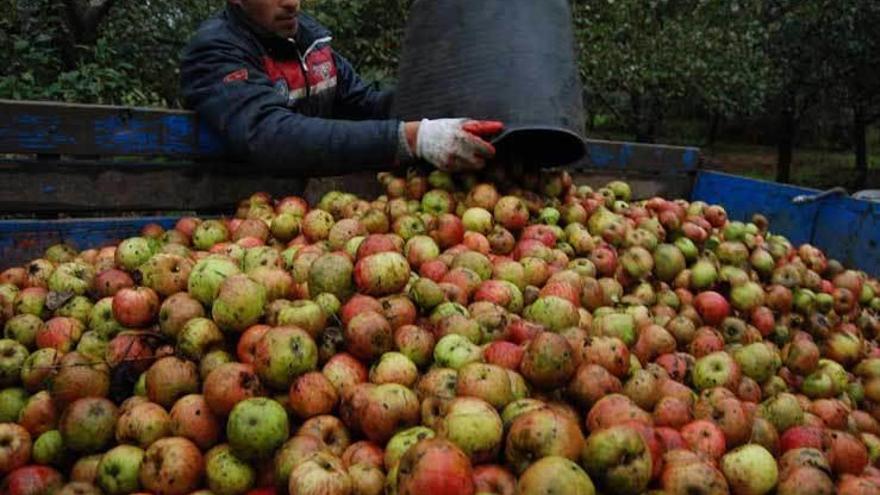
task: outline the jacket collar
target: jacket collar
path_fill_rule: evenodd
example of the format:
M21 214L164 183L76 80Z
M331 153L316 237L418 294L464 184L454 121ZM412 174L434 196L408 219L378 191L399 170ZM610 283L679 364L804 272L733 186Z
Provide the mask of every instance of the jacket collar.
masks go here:
M289 40L269 31L254 23L243 11L238 5L228 4L226 10L228 18L238 27L256 37L259 42L268 48L273 47L290 47ZM298 28L294 40L300 49L305 50L319 40L330 37L330 31L320 24L311 16L301 12L298 16Z

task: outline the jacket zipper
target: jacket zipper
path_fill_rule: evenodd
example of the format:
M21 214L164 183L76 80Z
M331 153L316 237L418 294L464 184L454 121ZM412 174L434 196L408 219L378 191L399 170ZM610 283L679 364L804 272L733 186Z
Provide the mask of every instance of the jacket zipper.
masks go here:
M288 37L288 41L292 43L296 49L300 64L300 66L304 76L306 84L306 100L310 99L311 89L311 85L309 79L309 69L307 59L311 52L321 43L329 43L333 38L328 36L315 40L304 52L300 52L299 48L295 40Z

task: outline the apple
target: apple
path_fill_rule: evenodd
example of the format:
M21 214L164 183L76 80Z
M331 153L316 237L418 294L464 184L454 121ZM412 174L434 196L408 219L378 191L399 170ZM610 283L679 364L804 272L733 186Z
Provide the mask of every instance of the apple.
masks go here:
M352 481L340 460L331 454L324 452L317 452L308 457L304 461L294 468L291 474L288 486L288 492L292 495L305 495L342 494L351 493Z
M205 465L205 477L209 489L216 495L233 495L247 492L254 485L256 478L256 471L252 466L233 455L228 444L216 446L207 452L204 459Z
M492 493L500 495L514 495L516 492L517 481L513 474L507 469L499 465L485 464L474 468L474 481L477 493Z
M616 425L599 431L593 431L587 439L581 454L581 462L591 478L595 480L600 489L619 494L640 494L647 488L652 472L652 461L651 454L642 437L635 429L625 425Z
M276 451L272 465L273 465L272 472L275 483L279 488L286 487L293 469L314 453L324 451L328 451L326 444L320 438L310 435L295 435L289 439Z
M145 374L145 383L147 395L151 400L166 408L171 407L177 399L185 395L197 392L199 387L199 378L194 362L171 356L167 356L155 361Z
M48 493L54 494L60 491L64 482L62 474L50 467L34 465L19 467L0 480L0 492L11 495L26 495Z
M787 393L781 393L763 402L759 407L758 414L772 423L778 432L784 434L790 427L799 425L803 422L804 414L802 407L794 395Z
M200 361L211 348L218 347L224 342L224 336L220 329L211 318L196 317L189 320L180 331L177 336L177 352L184 357L194 361Z
M258 397L246 399L236 404L230 413L226 428L227 439L234 455L245 460L253 460L264 459L271 455L287 438L289 433L289 424L287 414L283 407L277 402L271 399Z
M504 368L490 364L470 363L459 369L456 390L456 395L461 396L466 396L479 398L487 402L497 409L501 409L514 399L509 376Z
M723 455L726 449L726 441L724 433L716 424L708 420L695 420L682 427L680 431L683 438L688 446L693 450L701 453L712 460L717 460Z
M407 357L403 354L396 352L386 352L380 357L378 361L370 370L370 382L377 384L390 383L397 383L409 387L414 385L419 376L418 369L415 364Z
M16 387L0 390L0 423L11 422L15 422L19 419L19 414L24 407L29 397L27 392L23 388Z
M550 456L541 459L531 465L520 477L517 487L517 493L524 495L537 495L549 493L588 495L595 495L595 488L590 477L579 465L564 457Z
M318 351L317 346L311 336L300 328L289 326L279 326L271 329L256 343L254 355L254 369L261 382L274 389L287 390L295 378L300 375L316 369L318 362Z
M581 454L584 443L583 435L576 420L548 407L541 407L536 404L526 407L531 409L516 415L509 427L505 443L504 455L506 460L517 472L522 473L530 463L539 458L550 456L560 456L573 460L577 459Z
M221 284L212 306L212 318L222 330L239 332L256 323L263 314L267 298L266 287L243 274L237 274L225 278Z
M434 438L420 441L408 450L400 460L397 472L396 493L400 495L419 495L429 493L435 495L473 495L475 491L472 466L467 456L452 443L444 439ZM391 472L388 479L392 479Z
M763 342L757 342L745 346L734 351L733 356L735 361L739 364L742 374L758 382L764 382L771 376L776 374L776 370L781 362L778 352L767 345Z
M448 334L439 339L434 349L434 361L437 366L459 369L469 363L481 361L482 355L482 349L473 343L467 338L461 335L455 334Z
M158 314L159 308L159 298L155 291L147 287L136 287L132 288L121 288L113 297L113 301L112 306L114 319L124 326L129 327L143 327L148 325L155 319Z
M87 397L76 400L67 407L62 414L59 423L59 427L65 448L78 453L93 453L102 450L113 438L118 417L118 409L112 402L104 398L92 397Z
M477 398L469 397L458 397L450 402L445 409L444 415L439 424L438 435L455 443L475 464L493 459L497 454L503 441L503 427L501 418L495 409L488 403Z
M109 495L120 495L140 491L139 473L145 453L140 447L126 445L119 445L103 454L98 464L96 483L99 488Z
M140 467L139 480L142 487L151 492L178 495L188 494L197 488L203 475L204 469L204 459L197 446L187 439L179 437L170 437L158 440L147 449Z
M594 431L632 420L641 422L648 425L652 423L651 414L641 409L627 396L615 393L607 395L598 400L590 410L587 416L587 426L590 431Z
M120 414L115 427L115 439L121 443L133 443L144 449L160 438L170 436L171 424L171 418L164 408L153 402L143 401L128 407L120 408Z
M29 460L31 456L32 444L31 436L25 428L14 423L0 423L0 474L6 475L25 465Z
M714 387L720 386L735 390L739 383L741 375L741 370L739 364L726 352L722 351L718 351L705 356L698 359L694 365L692 376L694 384L699 390L703 390Z
M297 435L313 436L321 441L328 451L337 456L341 456L350 445L350 435L345 425L339 418L329 415L321 415L310 418L303 423L297 431Z
M750 444L736 448L723 456L720 463L721 468L734 494L753 495L762 495L770 492L776 486L778 479L778 469L773 455L760 445Z
M28 356L28 351L26 347L14 340L6 338L7 339L0 339L0 387L6 387L17 384L20 378L20 372L24 363Z
M535 386L544 389L551 389L561 387L569 381L576 370L576 364L573 357L574 351L568 341L560 335L552 332L545 332L538 335L527 344L520 366L520 371L527 380Z
M390 383L381 385L363 384L356 385L344 398L340 406L340 415L348 427L361 431L369 440L378 443L383 443L392 437L396 430L410 426L415 426L419 421L419 402L417 396L409 389L398 384Z
M388 442L384 451L384 457L382 461L379 465L384 465L385 469L389 470L396 466L402 456L408 449L421 440L436 437L435 432L429 428L422 426L416 426L397 432ZM346 459L345 454L349 454L347 448L343 458L344 464L350 467L356 464L353 454ZM372 465L372 461L369 458L365 460L365 465Z

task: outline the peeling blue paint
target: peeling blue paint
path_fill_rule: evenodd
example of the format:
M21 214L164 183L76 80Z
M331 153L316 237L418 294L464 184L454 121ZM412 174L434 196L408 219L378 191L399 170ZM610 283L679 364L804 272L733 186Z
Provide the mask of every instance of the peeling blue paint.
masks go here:
M159 118L152 110L121 108L94 112L88 108L71 105L55 108L52 104L0 102L0 108L9 109L12 116L0 120L0 152L77 153L108 156L132 154L142 155L202 157L221 156L225 147L217 133L200 122L194 113L182 112L176 113L164 112ZM880 276L880 204L846 198L833 197L811 203L793 204L793 197L818 191L719 173L699 171L691 199L723 204L731 218L746 221L756 212L769 217L772 231L785 235L795 244L811 242L846 264ZM169 228L176 219L169 217L38 221L0 221L0 263L7 265L20 263L40 255L45 248L57 242L69 242L82 249L109 244L137 234L143 225L153 221ZM698 171L700 151L696 148L664 146L587 139L588 156L583 165L589 168L606 169L625 178L630 171L649 171L663 176ZM40 188L47 202L58 193L57 185L45 184Z
M67 145L75 143L75 139L71 136L60 133L57 130L61 121L60 117L48 117L39 115L19 114L10 120L0 119L0 141L13 142L17 143L21 148L35 152L47 152L60 145Z
M80 250L101 247L115 244L126 238L138 235L142 227L150 223L156 223L167 229L172 228L177 221L177 217L134 217L132 218L109 218L50 220L16 220L0 221L0 270L13 266L19 266L31 260L42 256L46 248L56 243L66 243Z
M694 169L698 166L699 154L699 150L692 148L686 148L682 155L682 163L686 169Z
M586 168L607 169L618 169L687 172L695 172L698 164L699 150L695 148L654 145L635 143L595 140L587 140L587 156L583 163Z
M190 116L176 115L166 116L157 121L147 122L136 116L128 117L122 114L117 116L96 119L94 123L94 142L100 153L133 154L155 154L202 153L192 145L193 121Z
M612 166L615 156L612 151L607 148L607 147L594 144L590 144L588 147L588 153L591 164L597 167L603 168Z
M217 133L200 123L193 112L175 112L123 107L106 107L97 112L88 106L54 104L41 102L8 102L0 99L0 112L5 117L0 120L0 153L26 153L90 155L181 155L205 157L223 155L224 144Z
M618 163L621 165L630 163L630 160L633 153L633 144L625 144L620 147L619 155L619 159Z

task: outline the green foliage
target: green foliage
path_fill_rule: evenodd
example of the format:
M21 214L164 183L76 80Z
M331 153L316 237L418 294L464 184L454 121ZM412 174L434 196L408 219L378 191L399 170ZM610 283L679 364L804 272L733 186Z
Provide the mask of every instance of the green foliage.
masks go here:
M652 139L659 121L677 104L698 102L707 112L727 117L750 114L760 109L768 91L769 66L762 50L764 31L754 12L754 1L719 2L711 0L616 0L594 1L573 1L580 52L582 74L592 104L611 111L639 138Z
M178 79L177 54L198 24L223 5L224 0L152 0L148 2L113 2L99 22L92 25L83 22L84 16L76 16L64 4L77 5L81 8L93 4L77 4L77 0L58 2L47 0L5 0L4 11L11 14L0 18L0 98L67 101L72 102L150 106L177 106Z
M396 73L407 13L413 0L314 0L310 2L304 2L304 9L313 15L333 32L335 49L351 61L365 79L391 85L396 79Z
M73 102L176 107L180 105L178 90L179 79L178 54L199 24L225 5L225 0L152 0L148 2L65 0L61 2L46 0L0 0L4 14L0 21L0 98L50 100ZM304 10L315 15L333 31L336 48L348 57L367 79L391 85L396 78L397 59L410 0L310 0L303 3ZM82 32L83 16L74 19L65 5L77 5L82 14L91 5L108 3L110 7L93 29Z
M164 105L179 106L178 96L179 86L179 53L199 25L225 5L225 0L151 0L147 2L119 2L101 27L101 37L113 43L114 49L120 58L134 64L136 77L141 82L137 86L158 95Z

